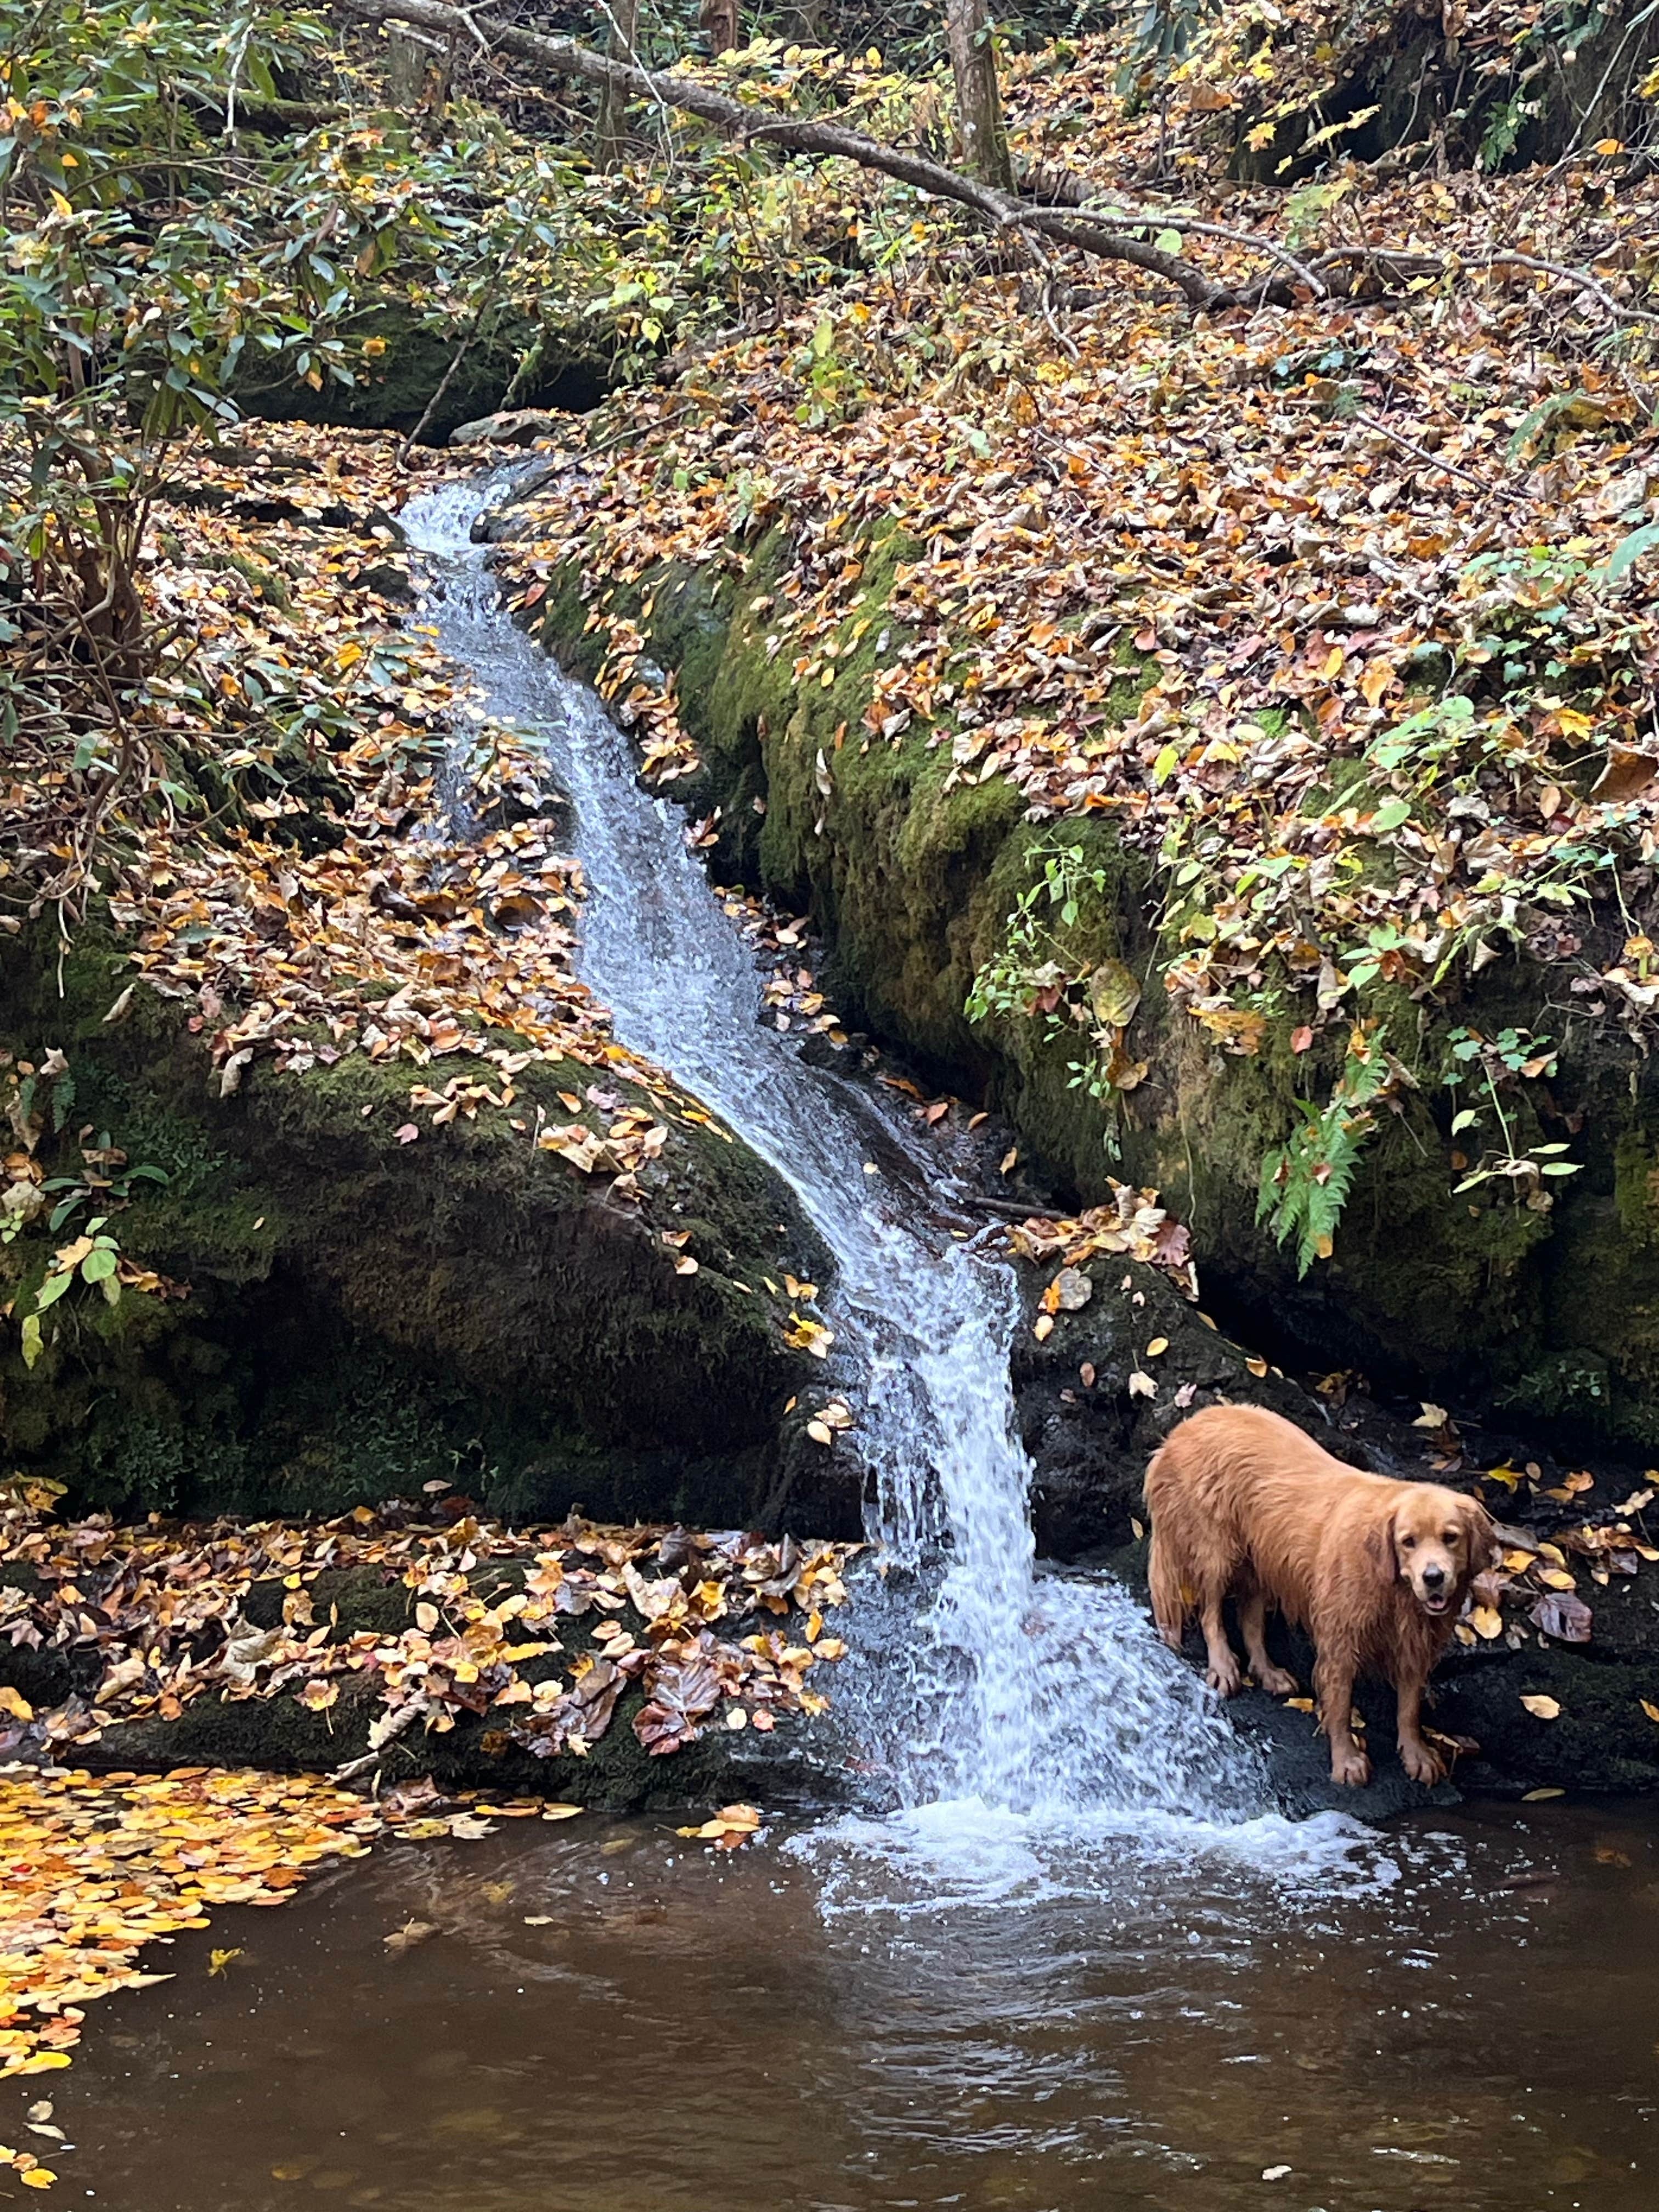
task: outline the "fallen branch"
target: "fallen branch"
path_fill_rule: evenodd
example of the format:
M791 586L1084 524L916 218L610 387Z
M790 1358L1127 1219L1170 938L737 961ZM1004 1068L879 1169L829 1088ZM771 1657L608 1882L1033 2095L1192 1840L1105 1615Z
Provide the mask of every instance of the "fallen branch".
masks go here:
M887 144L833 120L799 118L744 103L677 71L651 71L610 58L569 39L551 38L432 0L345 0L349 11L368 21L407 22L442 33L462 33L562 75L580 79L626 98L644 99L696 116L726 136L748 143L763 140L789 151L846 160L974 210L995 228L1029 228L1095 256L1137 266L1173 285L1195 310L1211 310L1231 305L1235 295L1188 259L1066 210L1031 207L1017 196L967 177L924 155Z

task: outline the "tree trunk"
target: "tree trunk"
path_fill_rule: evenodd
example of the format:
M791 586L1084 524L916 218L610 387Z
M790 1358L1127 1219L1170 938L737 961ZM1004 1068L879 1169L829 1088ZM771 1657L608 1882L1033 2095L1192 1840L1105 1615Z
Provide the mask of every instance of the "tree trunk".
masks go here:
M993 35L994 18L985 0L945 0L947 40L955 82L959 131L965 167L978 180L1005 191L1012 190L1012 167L998 85Z
M699 18L700 27L707 35L711 56L737 48L741 42L738 0L702 0Z
M622 166L625 156L624 117L627 98L626 89L613 79L603 86L599 116L596 153L599 168L612 172ZM606 10L611 19L608 46L610 58L626 67L637 67L639 0L614 0L614 7Z

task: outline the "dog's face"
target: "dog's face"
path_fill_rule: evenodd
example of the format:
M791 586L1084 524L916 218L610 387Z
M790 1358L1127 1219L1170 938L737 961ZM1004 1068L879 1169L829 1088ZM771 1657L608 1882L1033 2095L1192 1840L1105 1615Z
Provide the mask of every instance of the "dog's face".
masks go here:
M1473 1577L1490 1565L1496 1547L1491 1520L1477 1502L1442 1486L1416 1486L1395 1510L1392 1531L1395 1571L1425 1613L1436 1618L1458 1609Z

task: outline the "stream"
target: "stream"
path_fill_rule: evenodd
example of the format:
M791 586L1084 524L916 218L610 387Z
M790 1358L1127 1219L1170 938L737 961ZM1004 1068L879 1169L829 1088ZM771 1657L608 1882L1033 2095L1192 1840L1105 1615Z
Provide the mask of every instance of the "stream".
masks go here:
M312 2203L402 2212L876 2212L923 2206L994 2212L1648 2212L1659 2197L1659 1826L1650 1808L1542 1804L1415 1816L1382 1835L1329 1814L1297 1825L1274 1813L1261 1765L1115 1583L1038 1570L1007 1370L1017 1300L1007 1270L963 1250L929 1205L930 1164L911 1127L860 1085L809 1066L761 1014L755 957L687 847L678 810L639 788L628 738L501 614L471 522L506 479L497 475L420 496L402 518L428 570L423 619L477 680L481 710L535 733L573 804L586 880L582 970L626 1042L667 1066L788 1180L838 1262L826 1310L859 1391L861 1441L878 1482L870 1522L917 1607L899 1642L846 1669L876 1684L853 1715L885 1780L867 1813L777 1825L732 1856L680 1839L668 1818L506 1823L478 1843L388 1839L365 1862L320 1875L280 1914L230 1909L154 1962L177 1979L105 2002L71 2072L52 2076L57 2123L83 2148L56 2158L61 2194L117 2212L266 2212Z
M868 1089L805 1065L787 1040L761 1023L761 979L753 952L686 842L683 811L639 786L630 742L590 691L566 677L499 608L486 547L471 544L472 523L511 479L510 469L417 496L401 516L411 545L426 556L429 591L423 611L446 653L474 673L483 711L536 736L575 814L574 844L589 887L580 923L580 969L625 1043L656 1060L722 1116L791 1185L838 1263L826 1311L861 1380L860 1442L878 1481L868 1534L899 1566L944 1569L912 1636L880 1657L880 1702L857 1716L875 1764L890 1772L906 1808L959 1801L1048 1818L1165 1815L1227 1822L1263 1812L1269 1800L1256 1760L1218 1717L1194 1674L1158 1642L1140 1609L1111 1581L1036 1577L1029 1505L1030 1465L1017 1434L1008 1358L1018 1303L1011 1270L964 1253L928 1205L929 1163L903 1119L885 1113Z

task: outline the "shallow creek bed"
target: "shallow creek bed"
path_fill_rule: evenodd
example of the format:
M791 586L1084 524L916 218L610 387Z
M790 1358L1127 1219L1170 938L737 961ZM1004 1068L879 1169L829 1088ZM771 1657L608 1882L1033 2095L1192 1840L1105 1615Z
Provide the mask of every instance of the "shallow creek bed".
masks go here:
M1224 1835L1168 1819L1049 1827L959 1805L880 1821L777 1825L727 1853L670 1818L522 1820L467 1843L409 1834L313 1881L278 1915L229 1906L153 1958L173 1978L106 2003L72 2071L5 2085L0 2117L8 2140L47 2152L58 2191L125 2212L265 2212L317 2203L422 2212L683 2212L735 2200L796 2212L965 2204L1032 2212L1055 2206L1213 2212L1269 2203L1340 2212L1518 2212L1518 2207L1645 2212L1655 2194L1653 2045L1659 2033L1659 1832L1648 1808L1548 1806L1414 1819L1385 1840L1268 1818Z

